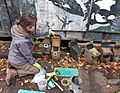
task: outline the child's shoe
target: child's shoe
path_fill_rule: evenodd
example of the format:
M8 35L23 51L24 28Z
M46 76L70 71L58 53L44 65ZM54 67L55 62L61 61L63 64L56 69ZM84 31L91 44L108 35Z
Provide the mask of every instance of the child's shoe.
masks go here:
M9 81L18 74L17 73L14 69L8 69L7 71L6 80L6 84L9 85L10 85L11 82Z

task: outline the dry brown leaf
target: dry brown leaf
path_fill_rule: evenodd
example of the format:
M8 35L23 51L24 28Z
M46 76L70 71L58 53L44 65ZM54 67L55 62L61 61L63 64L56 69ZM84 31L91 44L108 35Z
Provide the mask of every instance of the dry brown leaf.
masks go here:
M1 50L5 48L5 46L3 46L0 48Z
M5 71L6 69L7 68L2 68L1 71Z
M109 89L113 87L111 85L107 85L106 88L110 88Z
M3 81L5 79L1 78L0 77L0 81Z
M2 93L3 89L4 88L0 88L0 93Z
M26 79L28 80L24 80L24 83L31 83L33 81L30 79Z
M20 85L23 86L24 84L22 81Z

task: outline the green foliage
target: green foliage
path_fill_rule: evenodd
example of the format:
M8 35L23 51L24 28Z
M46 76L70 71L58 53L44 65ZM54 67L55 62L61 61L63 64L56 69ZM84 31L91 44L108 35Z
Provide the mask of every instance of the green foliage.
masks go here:
M40 45L40 41L37 39L40 39L36 37L34 41L34 45L37 45L35 46Z

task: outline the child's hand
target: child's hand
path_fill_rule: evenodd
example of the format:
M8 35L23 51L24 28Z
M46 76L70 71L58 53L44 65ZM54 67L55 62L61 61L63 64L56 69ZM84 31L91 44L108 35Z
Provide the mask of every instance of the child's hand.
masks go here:
M32 65L39 69L41 68L41 65L37 63L35 63Z
M51 31L50 29L49 31L49 35L55 35L55 32Z

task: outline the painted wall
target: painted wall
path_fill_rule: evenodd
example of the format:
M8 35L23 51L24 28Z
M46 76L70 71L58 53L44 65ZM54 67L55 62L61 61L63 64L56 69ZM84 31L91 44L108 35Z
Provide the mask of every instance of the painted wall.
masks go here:
M4 30L8 33L10 32L10 28L12 24L13 25L16 19L18 19L23 12L30 12L36 15L38 19L38 28L49 26L51 29L56 30L78 31L86 31L87 26L86 28L87 23L89 23L89 30L103 32L111 32L120 31L120 0L93 0L95 2L91 2L92 0L0 0L0 21ZM77 33L79 32L75 32L75 37L81 37L82 34L79 33L79 36ZM91 9L91 15L89 15L89 13L90 7ZM90 35L87 36L94 36L93 33ZM68 36L71 37L70 34L71 33L70 31ZM92 3L92 8L90 5L90 3ZM90 17L90 20L87 19ZM112 38L113 38L113 36L109 37Z
M86 25L88 21L88 14L90 7L90 0L35 0L36 7L38 20L38 24L44 23L47 22L49 23L51 28L54 29L70 30L81 31L85 31L86 29ZM91 19L89 23L90 25L90 30L105 31L118 31L120 30L118 22L119 24L120 20L120 12L119 7L120 9L120 1L118 0L94 0L90 19Z
M0 0L0 22L2 27L2 31L3 30L7 33L5 34L10 34L10 29L13 24L14 24L17 19L19 19L20 15L24 12L30 12L34 14L36 14L34 0Z

